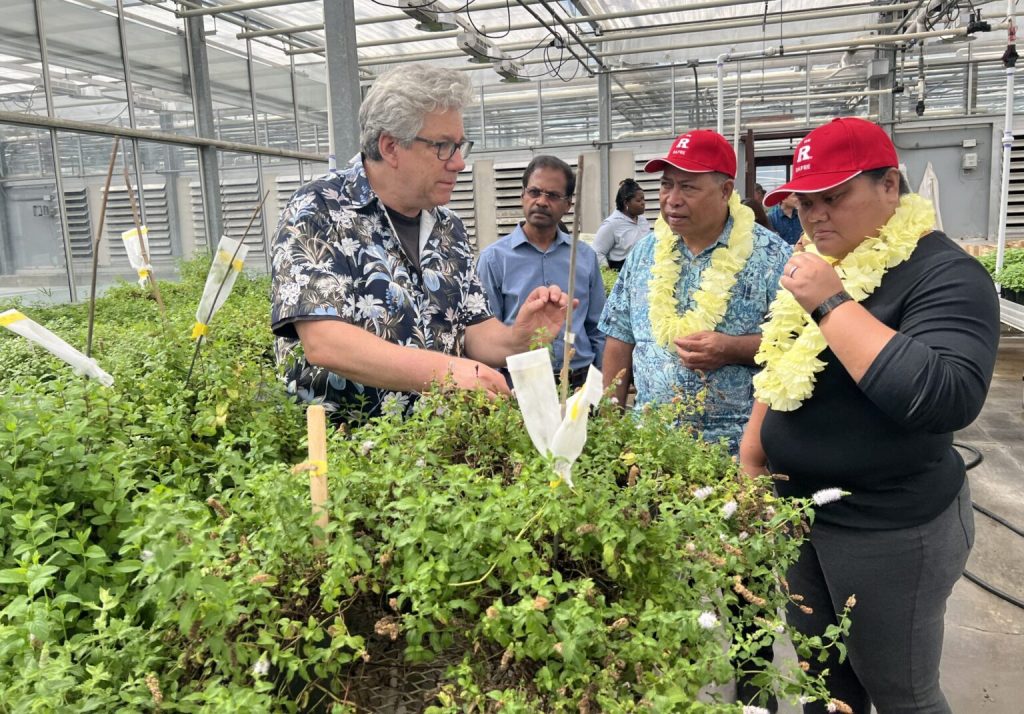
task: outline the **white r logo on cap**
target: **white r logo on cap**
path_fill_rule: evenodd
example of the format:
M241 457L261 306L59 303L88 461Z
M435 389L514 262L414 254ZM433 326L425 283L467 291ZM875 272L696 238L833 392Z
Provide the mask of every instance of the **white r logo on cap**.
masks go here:
M687 135L680 138L677 143L676 148L678 150L684 150L688 149L688 144L691 138Z
M810 149L811 149L809 141L799 147L797 154L796 161L798 163L802 163L811 160Z

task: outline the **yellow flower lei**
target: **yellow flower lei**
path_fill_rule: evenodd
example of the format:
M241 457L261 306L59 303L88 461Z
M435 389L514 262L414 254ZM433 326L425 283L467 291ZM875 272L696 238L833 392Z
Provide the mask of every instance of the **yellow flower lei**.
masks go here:
M769 319L762 326L762 341L755 358L755 363L764 365L764 369L754 377L755 398L777 411L791 411L800 407L803 400L812 394L817 373L824 369L826 363L816 358L828 345L817 326L788 290L780 289L769 309ZM835 267L845 289L857 302L861 302L879 286L887 270L907 260L913 252L920 238L934 227L935 216L931 202L916 194L909 194L902 197L895 213L880 230L878 236L866 239L839 262L825 257ZM810 244L806 252L819 254Z
M706 330L714 330L724 316L738 273L742 270L753 250L754 213L741 203L738 193L734 192L727 203L733 223L726 246L720 246L712 252L710 265L702 272L700 288L693 293L693 307L682 315L678 314L678 300L675 293L681 271L679 249L680 238L673 234L666 221L660 215L654 227L656 241L649 291L649 313L653 335L657 343L674 352L673 339Z

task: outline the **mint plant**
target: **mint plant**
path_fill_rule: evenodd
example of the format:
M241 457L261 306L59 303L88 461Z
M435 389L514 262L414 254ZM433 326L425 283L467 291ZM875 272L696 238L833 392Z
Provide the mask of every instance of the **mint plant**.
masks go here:
M153 302L130 286L114 289L98 302L94 355L116 378L111 390L75 376L54 359L14 338L0 338L0 619L0 711L333 711L527 712L740 711L709 689L734 677L731 659L745 660L757 683L784 696L828 699L827 691L796 664L770 666L753 656L763 642L792 637L803 660L839 647L845 622L821 638L801 639L778 616L790 597L783 575L813 514L809 502L774 497L769 480L743 477L721 446L703 444L673 425L684 402L631 419L606 402L591 416L587 446L574 467L574 490L556 482L550 463L534 450L514 402L439 389L420 400L411 418L386 417L332 433L329 445L330 523L324 533L314 528L305 476L290 469L304 458L302 408L286 398L270 358L268 281L241 277L211 330L190 388L182 388L191 353L190 331L206 272L202 260L183 265L181 283L163 286L173 338L164 338ZM33 308L33 316L74 345L85 342L84 306Z

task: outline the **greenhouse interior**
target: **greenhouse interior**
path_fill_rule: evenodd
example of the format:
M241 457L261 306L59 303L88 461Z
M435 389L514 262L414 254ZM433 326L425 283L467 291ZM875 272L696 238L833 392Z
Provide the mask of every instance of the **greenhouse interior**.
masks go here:
M0 711L596 712L1021 712L1024 612L1024 82L1015 79L1018 0L465 0L0 0L0 326L0 390ZM420 70L446 72L468 101L433 105L457 114L456 134L379 133L380 157L367 153L361 108L378 81ZM707 357L680 332L659 338L659 298L676 299L716 239L724 252L743 223L755 242L731 274L707 258L723 281L721 310L698 334L756 339L741 358ZM849 222L889 207L877 224L875 283L852 288L859 271L813 236L813 217L840 211L847 186L882 202L847 212ZM673 175L732 181L710 241L696 250L676 226L701 220L679 215ZM831 125L867 132L858 151L899 157L812 186ZM433 150L452 177L442 199L406 212L387 197L411 195ZM808 635L812 613L794 575L817 548L829 627ZM779 371L812 334L806 393L782 408ZM927 216L902 257L881 225L911 205ZM512 360L554 340L536 391ZM655 294L664 238L684 245L668 263L684 281ZM396 214L423 211L418 255L384 265L411 252ZM602 246L616 216L636 234L624 257ZM797 425L808 454L844 475L833 483L794 457ZM304 242L309 225L336 235L356 230L361 264L345 242ZM554 278L515 245L519 235L540 256L565 248ZM930 542L945 517L956 520L960 555ZM685 154L706 139L725 163L696 169ZM349 419L338 399L381 400L368 419ZM739 388L736 432L718 433L716 425ZM851 540L834 543L842 579L825 566L829 528ZM809 410L815 383L849 400ZM864 554L871 549L919 553L877 566ZM870 180L885 167L918 197ZM750 328L722 328L759 299ZM767 410L759 437L750 439L751 404ZM888 609L871 601L888 578L894 595ZM749 443L763 458L756 475L743 458ZM681 320L704 314L699 290ZM800 314L799 328L782 323L786 304ZM789 242L773 215L797 226ZM918 480L898 483L898 462ZM763 207L767 227L748 224Z

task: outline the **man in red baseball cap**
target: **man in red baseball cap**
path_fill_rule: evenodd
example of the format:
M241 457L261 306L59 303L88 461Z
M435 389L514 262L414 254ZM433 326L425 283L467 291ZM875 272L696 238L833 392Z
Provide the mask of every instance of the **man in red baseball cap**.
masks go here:
M777 291L782 270L792 251L776 234L754 222L753 214L734 191L737 164L734 150L723 136L710 130L692 130L677 137L664 157L647 162L645 172L662 172L659 195L661 213L653 232L638 242L628 256L603 311L599 327L606 335L603 371L607 387L622 370L631 371L636 388L635 408L670 403L680 395L692 400L703 398L703 407L680 416L680 425L709 442L724 442L734 456L752 407L752 380L756 370L753 359L761 341L760 326ZM748 705L758 691L741 678L738 684L738 698ZM615 386L620 405L625 404L628 378ZM736 662L738 671L755 671L753 664ZM770 659L770 647L756 656Z
M637 391L636 406L671 402L680 390L693 396L707 387L708 403L703 413L694 415L689 426L710 442L725 438L734 453L751 407L750 380L754 372L753 357L760 342L759 326L777 289L782 268L791 252L777 235L753 222L753 215L734 192L736 157L731 145L717 132L699 129L676 137L665 156L647 162L645 172L662 174L659 195L661 214L653 232L639 241L627 260L603 312L600 327L608 336L604 376L609 385L621 369L632 369ZM620 403L625 404L626 383L618 385ZM713 299L703 300L701 288Z

